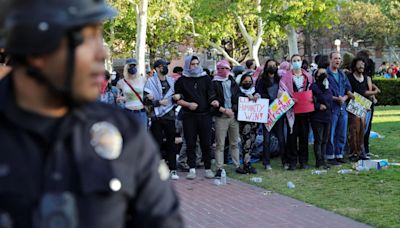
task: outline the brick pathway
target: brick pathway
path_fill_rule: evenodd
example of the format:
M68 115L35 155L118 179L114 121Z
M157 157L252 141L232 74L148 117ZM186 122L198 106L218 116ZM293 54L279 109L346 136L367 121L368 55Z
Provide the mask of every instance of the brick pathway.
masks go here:
M278 227L340 227L347 228L368 227L368 226L350 219L285 196L275 193L228 178L228 184L223 186L218 186L214 184L214 180L210 180L203 178L204 170L197 170L197 179L190 181L185 179L186 173L179 173L181 179L173 182L181 201L181 210L183 214L186 227L200 227L227 228Z

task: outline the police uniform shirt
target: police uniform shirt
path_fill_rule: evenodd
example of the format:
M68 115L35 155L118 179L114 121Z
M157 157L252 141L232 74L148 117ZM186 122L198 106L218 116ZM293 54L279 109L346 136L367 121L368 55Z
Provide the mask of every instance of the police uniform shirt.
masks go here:
M91 103L72 110L62 118L49 118L23 110L17 106L12 88L12 78L10 74L0 81L0 213L9 214L15 228L42 226L45 213L52 214L41 207L45 195L49 193L71 193L75 203L77 227L115 228L130 227L183 227L176 195L162 170L157 148L143 127L123 111L105 104Z

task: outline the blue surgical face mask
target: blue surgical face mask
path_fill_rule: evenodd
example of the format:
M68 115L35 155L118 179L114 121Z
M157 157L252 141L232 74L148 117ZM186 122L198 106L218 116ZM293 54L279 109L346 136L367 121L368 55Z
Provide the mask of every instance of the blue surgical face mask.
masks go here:
M293 69L300 69L302 65L302 61L298 61L300 62L294 62L292 63Z
M135 75L137 71L136 67L131 67L128 69L128 73L132 75Z

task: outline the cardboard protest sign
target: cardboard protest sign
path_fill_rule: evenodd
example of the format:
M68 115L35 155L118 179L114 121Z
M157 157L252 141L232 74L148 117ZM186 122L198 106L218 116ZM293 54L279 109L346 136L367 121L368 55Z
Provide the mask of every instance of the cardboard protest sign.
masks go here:
M350 101L347 106L346 110L351 113L361 118L364 118L366 115L368 108L369 110L372 104L372 101L355 92L354 93L355 99L350 100Z
M281 97L274 100L270 105L268 113L268 121L265 125L268 131L271 131L274 125L280 117L286 113L295 103L294 102L289 95L285 92L281 95Z
M239 97L238 112L238 120L241 121L249 122L266 123L268 119L268 112L269 100L267 99L257 99L256 103L255 101L250 101L248 97Z
M294 92L293 97L293 98L297 99L297 100L294 106L294 111L296 114L301 113L309 113L314 111L314 107L312 91L310 89L309 91L299 92Z

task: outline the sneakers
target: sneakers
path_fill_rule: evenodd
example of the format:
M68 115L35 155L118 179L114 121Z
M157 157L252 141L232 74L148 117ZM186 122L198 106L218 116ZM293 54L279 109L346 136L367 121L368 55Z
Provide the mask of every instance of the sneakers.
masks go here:
M284 163L283 165L283 169L286 170L290 169L289 168L289 164L288 163Z
M194 168L191 168L189 171L189 172L186 177L186 179L192 180L196 178L196 172Z
M269 171L273 170L272 169L271 165L265 165L265 169Z
M221 177L222 169L218 169L214 177L215 178L220 179Z
M208 169L206 170L205 171L205 178L211 179L215 177L215 174L211 171L213 170Z
M237 167L235 171L237 172L235 173L242 174L246 174L246 171L239 166L240 167Z
M172 170L170 173L170 179L174 180L178 180L179 178L179 177L176 170Z
M257 172L255 168L251 166L251 163L247 163L249 164L244 164L244 170L246 173L253 174L257 174Z

